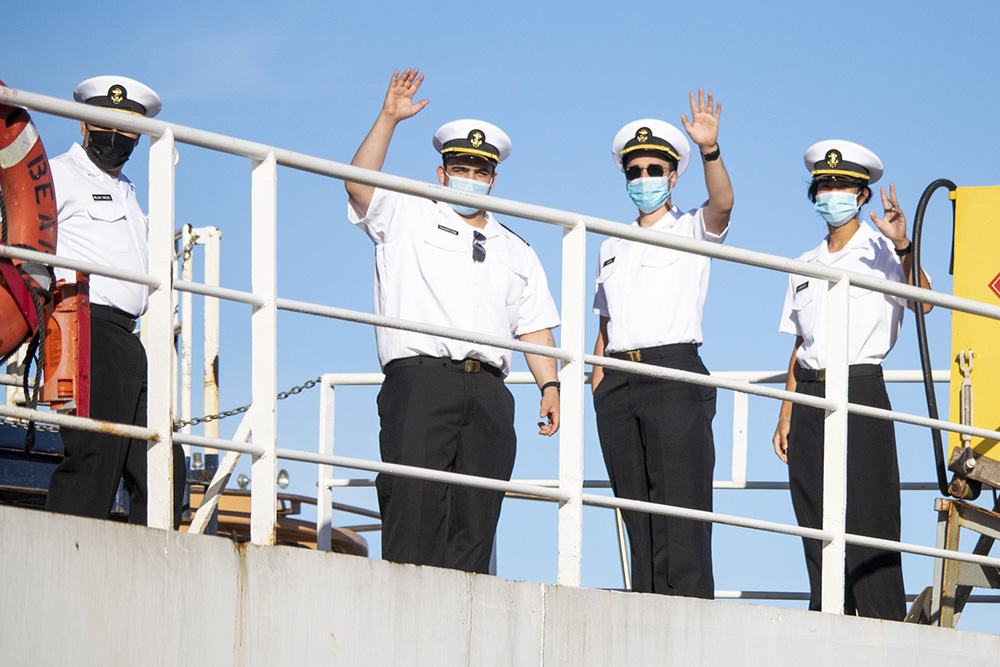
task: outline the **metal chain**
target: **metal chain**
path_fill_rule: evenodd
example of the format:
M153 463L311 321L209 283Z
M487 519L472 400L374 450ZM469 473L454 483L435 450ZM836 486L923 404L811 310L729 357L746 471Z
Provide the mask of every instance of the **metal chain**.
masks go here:
M207 422L218 420L247 412L251 406L249 404L244 406L212 415L208 415L183 421L175 420L173 424L174 431L188 425L195 425ZM278 401L300 393L304 390L310 389L320 382L322 378L318 377L276 395ZM27 422L16 418L0 417L0 423L20 428L27 428ZM43 431L58 432L60 427L51 425L38 423L36 429Z
M191 420L175 420L173 424L174 431L189 425L195 425L217 420L247 412L252 405L248 404L240 407L219 413L190 419ZM296 395L307 389L310 389L320 382L322 378L321 376L309 381L277 394L277 400L283 400L293 395Z
M17 428L27 429L28 425L28 421L9 417L0 417L0 423ZM55 432L59 432L59 428L60 427L48 424L36 423L36 430L40 431Z
M199 239L199 235L192 231L188 242L182 249L182 250L175 255L175 260L180 258L182 265L191 258L193 248Z

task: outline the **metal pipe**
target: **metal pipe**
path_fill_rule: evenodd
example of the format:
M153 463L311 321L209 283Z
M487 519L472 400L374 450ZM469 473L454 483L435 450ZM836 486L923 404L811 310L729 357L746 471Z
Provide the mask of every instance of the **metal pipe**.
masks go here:
M573 361L573 354L557 348L522 342L516 339L509 339L450 328L329 306L277 298L277 309L296 312L402 330L476 343L555 358L565 361Z
M690 519L698 521L719 523L732 526L756 529L764 531L823 540L830 540L835 536L824 530L807 528L774 522L681 507L593 494L583 494L584 503L589 505L627 510L633 510L652 514Z
M80 430L105 433L125 437L156 442L160 440L158 432L151 428L128 425L62 414L57 412L41 411L7 405L0 405L0 416L23 420L52 424L58 426Z
M279 458L375 472L429 481L457 484L490 490L520 493L524 495L560 501L567 500L568 494L558 489L551 489L490 478L420 468L413 466L386 463L354 458L279 448L276 453Z
M260 445L252 443L247 443L220 438L212 438L191 434L174 433L174 441L183 444L202 447L210 447L226 451L232 451L259 456L263 455L264 451L264 447Z
M572 227L581 221L589 231L743 264L835 282L847 275L852 284L908 299L1000 320L1000 307L860 274L843 271L784 257L687 238L576 213L487 196L465 193L438 185L377 172L266 145L174 124L11 88L0 87L0 103L37 110L55 115L146 134L155 137L171 131L175 141L258 160L273 154L278 165L312 173L445 202L473 206L485 210L564 227Z
M175 280L173 284L174 289L178 291L199 294L208 297L214 297L247 304L255 306L259 306L263 305L263 298L252 293L226 288L181 280Z
M23 260L55 267L70 269L92 275L100 275L128 282L145 285L153 289L158 289L162 284L161 280L151 275L92 263L26 249L8 246L0 244L0 257Z

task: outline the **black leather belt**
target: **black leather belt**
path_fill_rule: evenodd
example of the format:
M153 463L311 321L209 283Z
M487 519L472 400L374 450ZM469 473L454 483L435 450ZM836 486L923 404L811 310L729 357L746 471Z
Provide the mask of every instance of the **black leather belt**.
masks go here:
M91 303L90 308L91 317L94 318L108 321L130 332L135 331L136 321L136 317L120 309L109 306Z
M618 359L636 362L640 362L652 359L665 358L677 356L684 356L697 355L697 351L698 345L694 343L678 343L640 349L608 353L606 356Z
M806 369L796 364L794 368L794 376L797 382L826 382L826 369ZM883 375L881 366L877 364L858 364L849 366L848 377L876 376L880 377Z
M452 360L454 359L421 355L394 360L385 365L384 369L387 373L391 369L408 367L423 366L440 367L464 373L473 373L486 372L503 380L504 375L501 370L487 363L474 359Z

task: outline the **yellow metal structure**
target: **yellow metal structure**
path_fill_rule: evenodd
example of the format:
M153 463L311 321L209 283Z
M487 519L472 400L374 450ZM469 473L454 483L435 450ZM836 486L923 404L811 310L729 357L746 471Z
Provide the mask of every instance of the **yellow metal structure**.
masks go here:
M954 295L1000 306L1000 191L1000 187L958 187L952 196L955 200L954 267ZM950 421L961 423L960 395L962 390L963 374L959 364L960 353L972 350L974 354L970 378L973 389L973 426L1000 431L1000 321L954 311L952 323L952 362L950 378ZM973 437L970 444L977 455L1000 461L1000 442ZM962 443L960 434L949 433L949 456Z

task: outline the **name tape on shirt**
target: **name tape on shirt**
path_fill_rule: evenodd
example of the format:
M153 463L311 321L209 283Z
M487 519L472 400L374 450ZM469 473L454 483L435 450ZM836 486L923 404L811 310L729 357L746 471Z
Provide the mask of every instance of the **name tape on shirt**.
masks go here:
M92 194L93 201L112 201L112 196L109 194Z
M809 281L807 281L795 287L795 292L796 294L807 288L809 285Z
M616 257L612 257L604 262L601 267L605 267L609 265L615 261Z
M438 229L452 234L458 236L460 233L456 230L454 230L442 225L438 225Z

